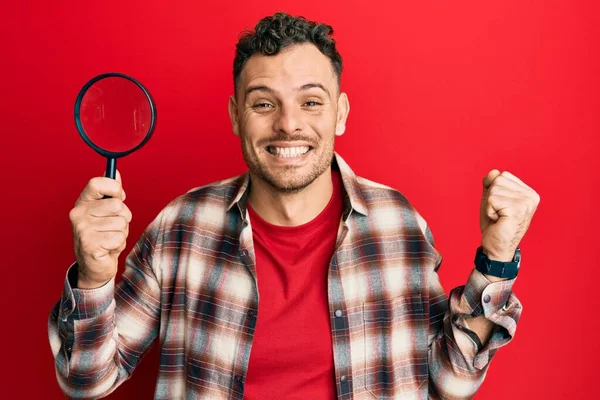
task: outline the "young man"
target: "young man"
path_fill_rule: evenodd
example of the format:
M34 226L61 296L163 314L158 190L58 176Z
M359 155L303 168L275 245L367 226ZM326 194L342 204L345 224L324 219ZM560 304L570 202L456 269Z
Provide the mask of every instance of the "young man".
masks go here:
M238 42L234 66L235 95L230 98L229 110L234 133L239 136L249 170L247 174L192 190L170 203L150 225L127 258L125 271L115 287L118 254L124 249L131 213L125 205L121 179L94 178L87 184L71 213L77 262L69 269L62 297L49 318L49 333L60 386L69 397L92 398L105 396L130 377L145 351L160 337L160 371L155 394L156 399L200 398L205 399L469 399L478 391L494 353L512 339L522 307L511 291L519 265L519 244L539 203L539 196L515 176L494 169L484 178L481 217L482 240L475 267L465 286L454 289L448 300L437 276L441 261L426 223L402 195L394 190L356 176L334 149L334 137L343 134L349 110L348 96L340 91L341 62L330 27L280 13L262 20Z

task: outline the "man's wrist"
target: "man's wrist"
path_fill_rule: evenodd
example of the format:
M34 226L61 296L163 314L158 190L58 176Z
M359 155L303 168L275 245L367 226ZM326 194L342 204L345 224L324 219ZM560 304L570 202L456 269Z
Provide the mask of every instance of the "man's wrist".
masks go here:
M110 280L111 279L104 281L101 282L97 281L88 281L79 277L77 281L77 288L80 289L96 289L102 287L107 284Z
M95 281L86 279L85 274L82 274L80 264L76 263L77 268L73 268L69 276L69 281L72 287L72 288L83 289L95 289L99 288L103 286L110 281L110 279L103 281Z
M510 262L514 259L515 251L516 250L510 250L507 252L495 252L487 250L485 247L481 247L483 252L490 260L502 262Z

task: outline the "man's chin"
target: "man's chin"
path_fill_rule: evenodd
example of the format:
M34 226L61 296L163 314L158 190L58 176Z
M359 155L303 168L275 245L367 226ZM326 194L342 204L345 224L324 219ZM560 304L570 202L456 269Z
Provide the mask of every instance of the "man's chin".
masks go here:
M300 177L296 176L284 177L281 176L277 177L266 177L266 182L274 189L280 192L289 193L293 193L298 192L307 187L315 180L310 177Z

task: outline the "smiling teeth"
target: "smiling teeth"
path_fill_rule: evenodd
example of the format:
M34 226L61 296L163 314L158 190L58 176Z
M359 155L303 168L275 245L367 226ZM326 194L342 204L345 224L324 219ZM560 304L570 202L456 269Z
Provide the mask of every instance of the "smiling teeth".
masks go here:
M270 153L278 157L282 157L286 158L297 157L306 154L309 150L309 146L289 147L278 147L270 146L269 149Z

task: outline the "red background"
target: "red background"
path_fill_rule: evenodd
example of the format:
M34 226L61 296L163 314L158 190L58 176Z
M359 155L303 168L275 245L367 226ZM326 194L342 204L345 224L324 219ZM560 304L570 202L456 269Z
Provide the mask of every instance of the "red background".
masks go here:
M596 374L600 353L597 334L600 324L592 306L597 305L599 213L593 202L598 197L600 22L597 1L421 1L417 2L297 1L160 2L123 0L96 2L6 1L0 14L0 98L3 286L1 390L5 399L60 399L46 332L46 317L60 294L64 274L73 259L68 213L88 179L103 172L104 160L87 148L76 132L72 116L75 97L88 78L111 70L133 75L149 88L157 103L159 119L154 138L140 151L119 162L133 217L127 253L144 228L169 200L193 187L243 172L245 168L237 138L232 134L227 114L227 100L232 91L232 62L238 33L265 15L281 10L333 24L345 65L342 86L350 97L351 109L346 135L339 139L336 147L358 174L402 190L429 222L445 260L440 275L446 291L466 281L479 238L478 211L481 179L490 168L508 169L540 192L542 202L523 244L523 268L515 290L525 307L515 340L498 354L476 399L597 399L600 395ZM112 399L152 398L157 367L157 354L154 350Z

